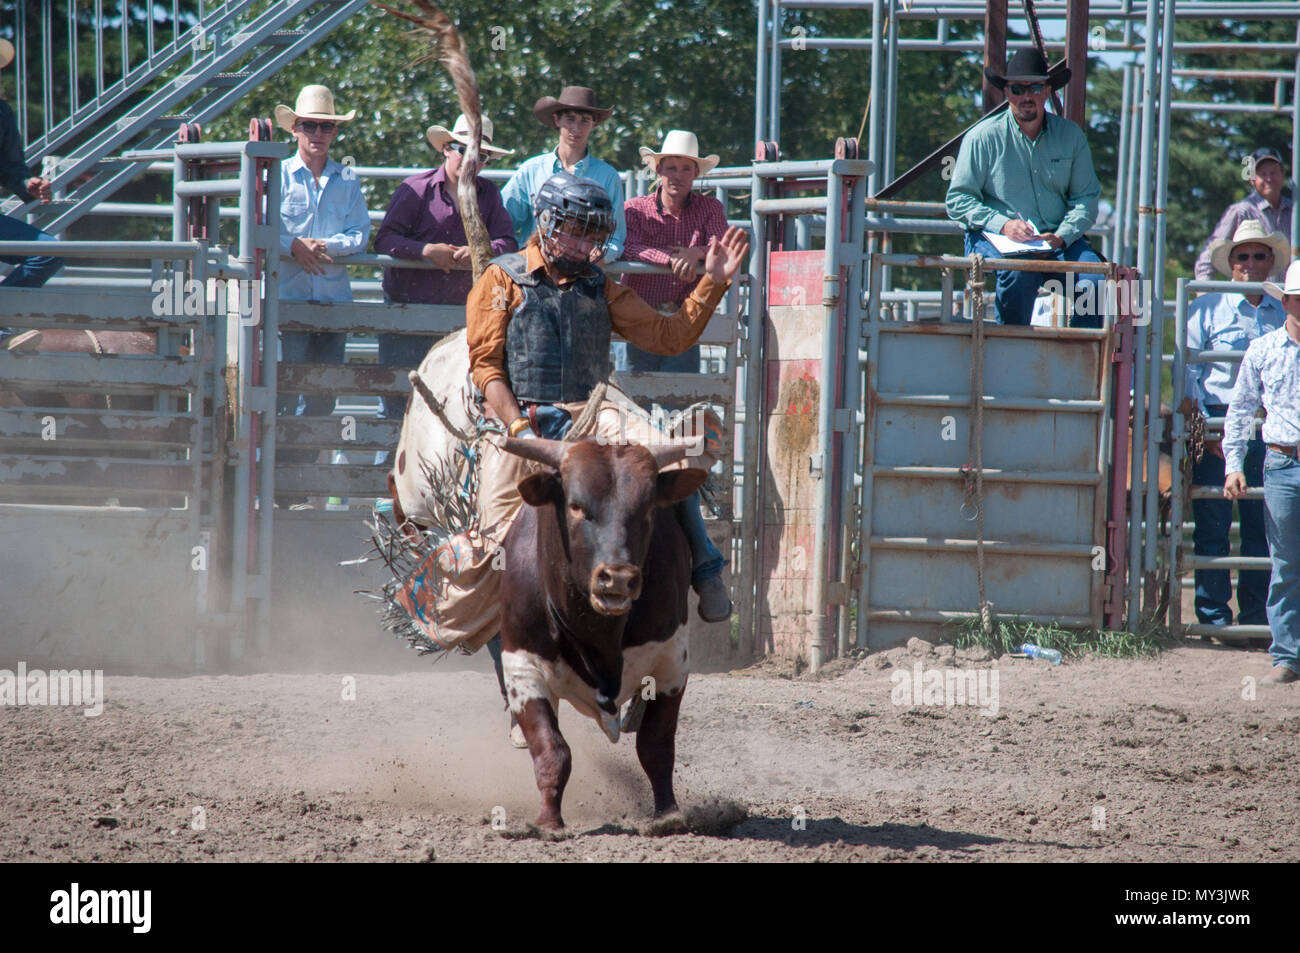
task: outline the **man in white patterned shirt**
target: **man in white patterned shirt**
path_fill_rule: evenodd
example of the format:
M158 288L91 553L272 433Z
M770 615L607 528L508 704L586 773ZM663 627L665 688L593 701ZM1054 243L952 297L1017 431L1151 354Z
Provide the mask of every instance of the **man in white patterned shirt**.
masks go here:
M1265 291L1281 300L1288 316L1283 327L1252 340L1243 358L1225 422L1223 446L1226 472L1224 495L1235 500L1247 491L1243 460L1257 411L1262 405L1267 413L1260 435L1268 448L1264 463L1265 527L1273 565L1266 612L1273 640L1270 650L1275 668L1263 681L1277 683L1300 681L1300 461L1296 458L1300 450L1300 261L1288 266L1283 286L1265 281Z

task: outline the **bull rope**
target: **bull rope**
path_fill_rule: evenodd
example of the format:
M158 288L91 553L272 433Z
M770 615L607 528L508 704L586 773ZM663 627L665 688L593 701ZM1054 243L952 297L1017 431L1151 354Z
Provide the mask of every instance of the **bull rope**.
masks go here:
M973 256L969 286L972 297L972 314L970 400L971 425L969 433L969 464L963 468L966 478L963 509L973 500L976 526L976 554L979 613L981 628L986 637L992 634L992 609L986 597L985 580L983 483L982 471L983 389L984 329L986 305L984 297L985 285L984 257L978 254Z

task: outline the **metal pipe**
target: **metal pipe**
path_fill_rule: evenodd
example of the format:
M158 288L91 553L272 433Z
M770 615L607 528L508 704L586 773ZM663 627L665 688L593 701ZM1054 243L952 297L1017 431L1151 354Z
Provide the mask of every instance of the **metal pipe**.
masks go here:
M872 6L872 34L869 46L871 59L868 126L868 158L875 164L868 178L868 193L875 194L883 185L881 174L881 143L884 70L883 29L882 4L876 1Z
M1178 42L1173 49L1178 54L1286 55L1295 53L1300 43L1266 43ZM899 50L939 52L980 52L984 48L981 41L950 40L943 43L930 39L900 38L898 44ZM802 49L858 50L871 48L871 38L810 37L799 39ZM1048 39L1043 43L1048 52L1065 52L1065 42ZM1141 52L1144 47L1109 45L1107 53ZM780 40L781 48L792 48L792 40Z
M765 139L766 121L769 104L767 98L767 71L768 63L767 44L768 40L767 23L767 0L759 0L757 8L755 114L753 139L756 144Z
M872 516L874 485L874 403L872 398L879 386L879 357L881 290L881 271L880 254L874 254L869 257L868 302L864 322L868 337L867 346L867 358L864 370L865 390L861 482L861 503L858 527L858 570L859 576L855 641L858 648L866 648L869 642L870 596Z
M1296 26L1297 53L1296 53L1292 94L1292 149L1293 175L1295 158L1300 153L1300 19ZM1291 251L1293 260L1300 256L1300 203L1294 203L1290 233L1292 246Z
M770 60L768 79L769 83L768 104L768 134L766 138L774 142L779 142L781 93L781 55L782 43L779 42L782 28L781 0L770 0L771 4L769 56Z
M1163 278L1165 265L1166 249L1169 156L1170 102L1172 91L1172 45L1165 41L1162 45L1160 112L1159 116L1154 248L1151 283L1151 359L1148 363L1147 435L1159 434L1163 343L1164 339ZM1148 478L1146 487L1144 557L1144 586L1155 581L1157 549L1159 446L1155 439L1148 439L1144 464ZM1176 0L1165 0L1162 39L1173 36Z
M1128 202L1126 183L1129 131L1129 117L1132 106L1132 72L1129 64L1124 64L1122 71L1122 103L1120 117L1120 132L1117 159L1116 196L1113 227L1114 233L1113 243L1114 259L1121 264L1131 264L1124 257L1123 227L1125 210Z
M1149 321L1137 333L1133 388L1133 403L1131 447L1129 564L1127 625L1129 631L1136 633L1139 621L1142 565L1142 526L1144 495L1145 423L1146 374L1141 373L1146 365L1151 327ZM1158 1L1147 4L1146 39L1147 52L1143 66L1144 83L1140 169L1138 267L1142 277L1153 282L1160 279L1152 271L1152 198L1154 190L1151 149L1157 115L1156 84Z
M899 29L898 12L898 0L889 0L888 48L886 54L884 132L881 154L870 157L882 166L882 180L887 183L894 180L896 153L898 50ZM892 287L887 269L884 278L886 288Z
M762 199L756 201L755 211L760 214L788 214L824 212L828 210L828 200L826 196L809 196L800 198L776 199Z
M812 480L817 481L814 521L814 551L811 602L811 643L809 647L809 668L813 673L819 670L829 647L828 587L830 572L830 546L833 535L830 525L834 502L833 446L836 397L839 390L839 310L843 292L839 270L838 250L844 200L843 180L836 175L828 178L826 202L826 241L823 268L823 310L817 456L810 464Z

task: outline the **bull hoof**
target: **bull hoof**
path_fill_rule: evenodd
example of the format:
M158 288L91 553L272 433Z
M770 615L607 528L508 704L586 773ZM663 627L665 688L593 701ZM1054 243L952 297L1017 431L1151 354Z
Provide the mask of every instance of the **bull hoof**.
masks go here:
M688 833L689 829L685 814L674 804L672 807L661 812L656 812L655 816L645 828L644 833L649 836L668 836Z
M538 816L535 822L534 826L543 832L549 832L555 834L562 833L565 829L565 825L559 813L552 815L542 812Z

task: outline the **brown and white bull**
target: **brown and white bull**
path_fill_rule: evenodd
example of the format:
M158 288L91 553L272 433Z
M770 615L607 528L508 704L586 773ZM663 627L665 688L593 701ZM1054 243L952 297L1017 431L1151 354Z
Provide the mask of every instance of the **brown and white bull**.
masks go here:
M685 456L683 446L660 446L655 453L640 445L507 439L505 449L553 468L527 477L518 483L524 506L505 537L501 629L507 701L527 740L541 797L538 827L562 828L561 800L571 769L571 752L559 729L556 714L560 698L599 723L612 742L620 738L619 709L625 701L650 695L637 731L636 753L652 787L656 818L677 810L672 781L677 720L689 669L686 623L690 560L687 539L670 507L699 488L708 476L703 469L661 469Z

